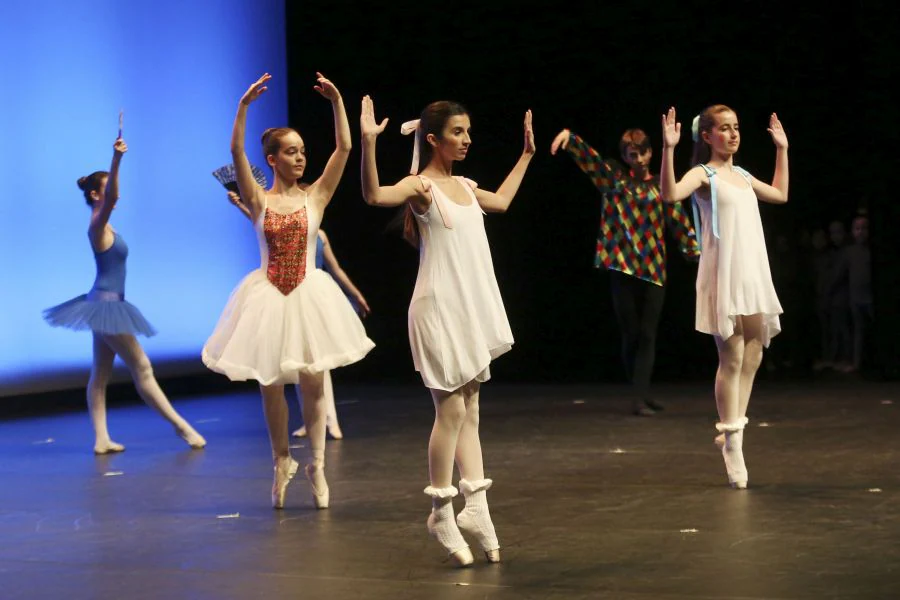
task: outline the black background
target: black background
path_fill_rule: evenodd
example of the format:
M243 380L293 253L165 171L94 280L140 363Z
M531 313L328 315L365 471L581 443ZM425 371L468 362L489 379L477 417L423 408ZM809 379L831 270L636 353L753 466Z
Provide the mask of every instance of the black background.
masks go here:
M894 238L898 216L892 186L897 172L895 111L886 87L894 81L895 11L877 3L787 10L784 3L738 2L720 6L704 3L542 3L534 8L525 3L357 3L310 0L287 3L290 125L300 130L310 152L309 177L317 177L334 146L330 107L311 89L320 70L343 92L355 144L348 168L322 223L345 270L364 292L374 312L365 325L378 346L364 361L341 372L344 379L419 381L412 367L406 332L406 312L417 270L417 254L388 226L396 211L365 206L359 188L359 104L364 93L373 96L377 118L390 117L388 129L378 140L378 165L382 183L394 183L408 172L413 140L398 133L401 122L417 117L424 105L439 98L461 101L471 113L474 146L457 171L494 190L521 154L523 111L533 109L538 152L508 213L485 219L495 267L517 344L491 368L496 379L507 381L621 381L618 330L611 308L608 274L592 268L601 197L567 155L549 156L549 144L564 126L578 132L603 155L617 157L617 141L625 128L642 127L653 139L655 172L660 167L660 114L674 104L687 131L692 116L711 103L726 103L736 110L742 126L742 146L736 162L766 181L773 175L775 149L766 131L769 113L778 112L790 140L790 202L785 206L761 206L773 264L773 239L781 233L797 244L802 234L838 218L848 223L861 207L872 216L879 373L897 374L898 357L891 332L898 331ZM686 263L670 242L668 293L659 331L656 380L711 377L717 357L711 338L693 331L695 266ZM800 290L778 290L787 311L782 321L787 334L772 343L795 339L801 356L812 357L815 335L811 330L813 297ZM688 168L691 140L686 132L676 152L677 173Z

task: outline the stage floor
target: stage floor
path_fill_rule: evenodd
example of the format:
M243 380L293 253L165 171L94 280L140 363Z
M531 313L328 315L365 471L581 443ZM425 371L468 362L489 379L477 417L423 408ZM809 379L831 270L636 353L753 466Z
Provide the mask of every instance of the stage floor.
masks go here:
M758 386L744 443L751 487L742 492L729 489L721 456L713 444L715 413L710 385L659 385L656 390L669 409L653 418L630 417L621 386L510 386L492 382L483 387L481 422L492 515L503 547L503 564L490 566L477 551L474 568L454 569L424 528L431 502L422 492L427 483L426 445L434 411L426 390L412 387L359 387L343 385L335 374L336 393L345 440L328 442L327 468L332 508L316 512L302 471L290 486L285 511L270 508L271 460L258 395L251 392L173 400L176 406L209 439L204 451L189 451L161 419L142 405L117 406L110 413L111 432L128 450L116 456L94 457L86 412L0 422L0 594L1 598L191 599L300 598L347 599L601 598L630 599L887 599L900 597L900 494L897 443L900 415L900 385L859 382L773 383ZM293 450L302 464L307 448Z

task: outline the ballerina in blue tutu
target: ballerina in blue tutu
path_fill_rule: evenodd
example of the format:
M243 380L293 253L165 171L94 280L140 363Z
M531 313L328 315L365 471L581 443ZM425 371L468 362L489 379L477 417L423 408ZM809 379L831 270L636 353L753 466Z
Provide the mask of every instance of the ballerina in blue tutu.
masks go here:
M141 398L173 425L177 434L185 440L191 448L200 449L206 445L205 439L173 409L154 376L151 364L135 335L153 336L156 332L136 307L123 299L128 248L124 240L108 223L118 198L118 174L121 158L127 150L126 142L120 137L114 142L114 153L110 171L98 171L79 179L78 184L92 213L88 233L97 266L97 275L90 292L44 311L44 318L51 325L77 330L91 330L93 334L93 363L87 390L87 401L95 434L94 453L102 454L124 451L124 446L112 440L108 431L106 413L106 388L112 372L115 356L119 355L128 368Z

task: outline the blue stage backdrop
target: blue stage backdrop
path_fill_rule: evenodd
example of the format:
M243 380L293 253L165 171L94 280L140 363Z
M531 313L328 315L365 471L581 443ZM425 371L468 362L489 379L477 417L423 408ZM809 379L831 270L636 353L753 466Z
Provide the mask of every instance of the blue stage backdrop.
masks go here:
M257 242L250 223L230 205L211 171L230 161L229 145L231 126L239 97L263 71L274 75L267 93L250 111L247 148L252 162L263 166L259 138L263 128L287 123L287 94L283 0L174 0L13 2L0 5L0 55L4 91L0 96L0 155L4 187L0 205L0 307L0 396L85 384L91 360L91 334L48 327L42 319L41 310L89 291L96 271L86 233L90 213L76 185L77 177L109 167L120 109L124 109L124 138L129 146L120 172L120 200L110 222L130 245L126 299L137 305L160 333L143 344L157 367L200 369L199 353L232 289L246 273L258 266Z

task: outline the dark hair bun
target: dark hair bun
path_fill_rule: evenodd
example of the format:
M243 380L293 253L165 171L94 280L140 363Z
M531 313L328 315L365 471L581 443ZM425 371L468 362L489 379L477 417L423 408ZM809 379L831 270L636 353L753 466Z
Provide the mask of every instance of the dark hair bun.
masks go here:
M81 177L77 180L77 186L78 186L80 190L85 191L88 184L88 177L85 176Z

